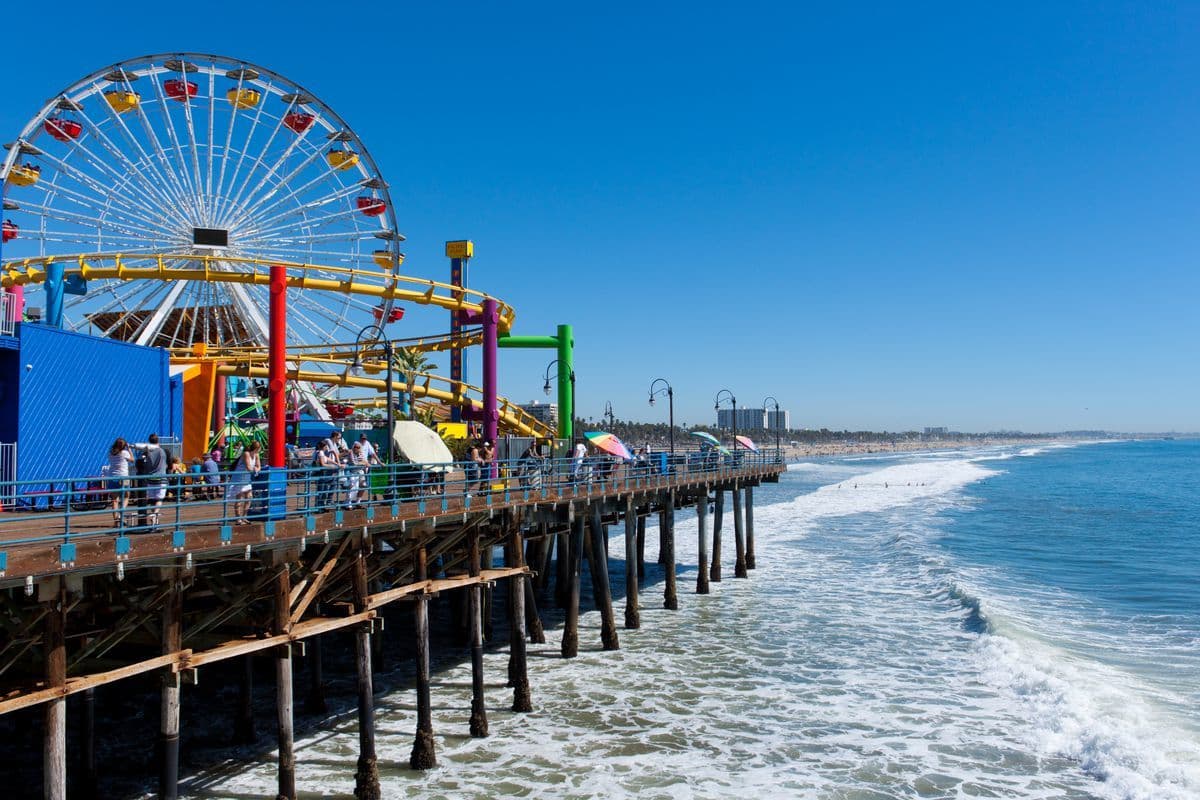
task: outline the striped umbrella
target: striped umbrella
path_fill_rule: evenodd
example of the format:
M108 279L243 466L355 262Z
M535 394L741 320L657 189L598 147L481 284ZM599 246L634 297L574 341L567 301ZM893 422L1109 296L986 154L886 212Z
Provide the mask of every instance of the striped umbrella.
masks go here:
M619 438L613 434L601 431L591 431L583 433L586 439L599 449L625 460L632 460L632 454Z
M718 447L720 446L720 442L717 438L706 432L702 431L691 431L690 435L699 439L713 446Z
M739 435L735 437L737 442L744 448L756 453L760 450L755 443L748 437L743 435Z

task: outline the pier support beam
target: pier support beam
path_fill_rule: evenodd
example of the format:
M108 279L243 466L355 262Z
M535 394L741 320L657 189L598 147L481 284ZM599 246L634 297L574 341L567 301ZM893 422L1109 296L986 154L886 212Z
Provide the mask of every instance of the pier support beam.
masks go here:
M357 800L382 800L375 742L371 634L371 623L362 623L354 630L356 661L356 685L358 696L358 722L360 751L356 766L354 795ZM367 568L366 563L367 549L365 541L355 553L355 558L352 569L352 592L354 605L357 612L366 611L368 592Z
M646 516L639 514L637 518L637 555L636 559L637 569L637 582L639 583L644 580L646 575L645 558L646 530Z
M663 561L665 573L664 592L664 608L671 610L678 610L676 567L674 526L674 508L675 496L672 489L667 495L665 508L662 517L663 526L665 533L663 538L664 544L664 554Z
M97 775L95 755L95 690L90 688L84 691L81 698L82 708L82 740L80 766L81 777L79 797L83 800L94 800L97 796Z
M44 703L43 782L43 797L47 800L66 800L66 697L61 697ZM38 587L51 593L43 624L43 642L45 662L44 675L47 687L60 687L66 684L66 655L64 629L65 625L66 601L63 581L59 578L52 578L49 586Z
M542 644L546 641L543 625L537 607L535 587L533 579L522 580L524 601L525 625L529 641L533 643ZM538 546L533 546L540 543L533 543L527 551L532 554L538 556L545 552ZM534 562L535 564L548 562L548 558Z
M626 498L624 513L625 537L625 628L636 629L640 627L640 614L638 602L638 585L637 534L638 518L632 496Z
M710 578L713 583L722 581L721 548L721 539L724 504L724 492L718 487L715 492L712 539L712 556L710 572Z
M748 578L745 554L744 528L742 511L741 492L735 483L732 492L736 557L734 578Z
M696 506L698 529L698 564L696 594L708 594L710 590L708 567L708 545L707 541L708 505L707 490L698 499Z
M564 625L561 652L563 658L575 658L578 652L578 627L580 592L580 578L585 528L585 520L582 513L577 513L572 523L569 549L568 600Z
M514 691L511 711L519 713L532 712L531 694L528 676L526 637L526 615L525 602L532 597L531 582L526 575L516 574L510 580L510 593L512 600L510 607L510 677ZM510 533L509 554L509 568L517 568L524 566L522 538L518 524L513 521Z
M159 747L160 765L159 798L163 800L175 800L178 796L178 778L180 735L180 674L165 666L162 670ZM164 655L176 652L182 648L182 583L178 569L171 571L168 590L162 609L161 651Z
M753 487L747 486L744 490L744 507L746 538L746 563L747 569L756 569L755 557L753 511Z
M470 641L472 672L472 697L469 727L471 737L482 738L488 736L488 723L484 696L482 607L483 597L483 589L481 583L474 583L467 588L469 604L468 622ZM479 577L481 559L478 529L469 535L468 558L469 574L473 577Z
M605 651L619 649L619 642L615 622L608 571L606 542L607 538L605 527L603 523L599 504L593 504L591 510L591 539L590 564L594 604L601 614L602 622L601 634L602 646Z
M659 543L657 561L658 565L666 565L666 561L668 545L667 544L668 529L667 518L667 511L664 509L659 512L659 524L658 528L659 538Z
M410 758L410 766L414 769L428 769L436 766L436 760L432 724L430 677L430 649L428 609L429 597L423 592L415 596L414 621L415 625L416 651L417 731ZM422 544L417 549L414 555L414 580L419 581L428 580L426 547Z
M278 762L278 800L296 800L293 714L294 710L293 669L290 643L275 647ZM278 567L275 581L274 616L273 632L278 635L287 633L290 629L290 596L291 586L289 565L285 563Z

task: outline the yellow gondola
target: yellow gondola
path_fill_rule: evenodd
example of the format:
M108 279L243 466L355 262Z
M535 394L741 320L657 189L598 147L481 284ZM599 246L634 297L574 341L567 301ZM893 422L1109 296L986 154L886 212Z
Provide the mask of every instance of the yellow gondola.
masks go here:
M348 170L358 164L359 160L359 156L356 152L349 150L344 150L332 149L327 154L326 159L330 167L335 170L342 171Z
M398 266L403 263L405 256L403 253L395 254L391 251L383 249L373 251L373 261L380 267L384 269L391 269Z
M104 93L105 98L114 111L121 114L137 107L140 102L140 95L136 92L127 90L113 89Z
M261 93L257 90L250 88L232 88L227 91L227 98L229 102L234 108L241 109L248 109L257 106L261 98Z
M35 165L27 164L14 166L9 173L9 181L16 185L26 187L35 185L38 181L40 177L40 167Z

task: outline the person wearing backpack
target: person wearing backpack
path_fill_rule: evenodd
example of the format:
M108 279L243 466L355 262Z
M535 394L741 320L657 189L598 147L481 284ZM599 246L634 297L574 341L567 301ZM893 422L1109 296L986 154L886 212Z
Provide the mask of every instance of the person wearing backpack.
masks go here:
M140 482L138 522L139 526L146 527L146 533L156 532L159 521L159 513L162 501L166 494L167 482L167 455L159 445L159 436L155 433L151 433L148 438L148 444L140 450L134 467Z

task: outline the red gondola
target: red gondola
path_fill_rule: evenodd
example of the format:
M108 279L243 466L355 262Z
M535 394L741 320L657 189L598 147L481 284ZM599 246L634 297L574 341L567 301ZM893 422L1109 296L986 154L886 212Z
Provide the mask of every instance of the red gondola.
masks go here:
M358 210L363 214L367 216L374 217L382 215L386 209L386 204L382 199L368 196L359 196L356 201Z
M402 307L393 307L388 316L387 322L389 323L401 320L404 317L405 311ZM380 306L373 308L373 314L377 322L383 322L383 310Z
M286 114L283 120L284 125L298 134L302 134L311 127L315 120L315 116L304 112L296 111Z
M80 135L83 128L81 123L73 119L62 117L52 117L45 120L44 124L44 128L48 134L57 140L64 142L77 139Z
M334 419L343 419L353 415L355 411L355 407L352 403L347 403L331 400L324 401L325 408Z
M196 96L198 89L197 84L193 82L180 79L170 79L164 82L163 86L165 93L169 98L182 101Z
M19 226L10 220L5 220L2 225L2 234L0 234L0 239L6 243L18 237L19 230Z

